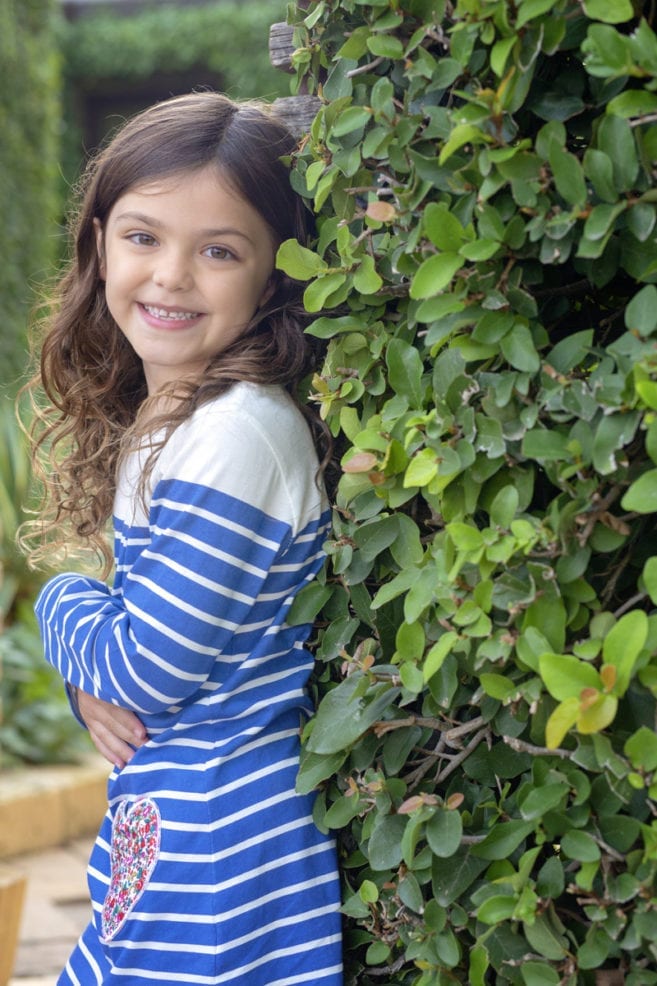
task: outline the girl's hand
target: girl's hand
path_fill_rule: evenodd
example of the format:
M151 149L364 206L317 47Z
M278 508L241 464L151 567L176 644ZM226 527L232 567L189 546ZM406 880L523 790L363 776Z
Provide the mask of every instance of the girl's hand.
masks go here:
M125 767L134 754L134 748L144 745L148 739L147 731L140 720L133 712L99 699L78 689L76 695L79 712L88 729L91 739L98 750L110 763L119 768Z

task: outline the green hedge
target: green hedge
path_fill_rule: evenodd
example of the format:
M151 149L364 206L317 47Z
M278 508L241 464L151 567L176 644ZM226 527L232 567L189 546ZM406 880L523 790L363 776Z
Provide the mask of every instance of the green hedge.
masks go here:
M54 40L53 23L57 6L55 0L10 0L0 6L0 63L4 67L0 91L0 217L0 293L3 315L0 337L0 387L14 388L26 362L25 336L28 313L35 300L35 290L48 269L56 250L56 237L53 233L55 218L58 214L56 181L57 141L59 129L59 66Z
M374 0L313 1L289 14L296 27L298 76L325 99L299 160L294 182L318 210L317 251L283 245L278 262L306 282L306 307L318 316L309 331L328 342L327 360L313 390L343 455L327 568L296 605L298 619L317 618L318 712L308 727L299 787L319 790L316 822L339 833L343 865L348 983L556 986L657 983L657 557L654 552L657 499L657 37L643 5L625 0Z
M270 65L268 57L268 39L270 23L285 19L285 3L258 2L240 3L235 0L224 0L206 5L148 7L130 16L121 16L105 11L88 13L63 26L62 41L66 77L72 84L90 90L106 79L134 80L148 78L157 73L171 74L202 67L217 73L224 79L226 92L236 98L275 98L284 88L289 94L289 84L284 75Z
M84 100L98 93L128 94L135 83L161 78L190 77L189 87L194 86L195 71L204 78L209 74L219 76L224 91L236 98L260 98L270 100L290 92L290 80L271 66L268 54L269 24L285 19L285 3L260 0L244 4L234 0L220 0L210 4L185 6L165 5L144 7L143 11L121 16L104 9L86 12L75 20L62 22L59 41L63 56L65 119L62 168L68 184L75 180L88 143L84 133ZM151 96L139 98L135 98L135 110L153 100ZM117 121L113 116L106 123L110 130ZM161 99L170 94L164 81ZM128 111L122 103L119 111Z

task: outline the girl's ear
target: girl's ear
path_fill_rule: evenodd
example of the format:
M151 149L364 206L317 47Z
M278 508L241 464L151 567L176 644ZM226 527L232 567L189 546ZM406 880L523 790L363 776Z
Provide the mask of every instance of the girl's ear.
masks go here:
M96 216L93 220L94 230L96 241L96 246L99 263L99 271L101 279L105 280L106 276L106 269L103 232L102 226L100 221Z

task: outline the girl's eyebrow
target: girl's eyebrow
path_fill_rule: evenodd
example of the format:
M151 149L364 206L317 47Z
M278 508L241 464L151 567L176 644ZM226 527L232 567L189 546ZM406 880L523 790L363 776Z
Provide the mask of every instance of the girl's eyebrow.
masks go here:
M116 216L115 221L127 220L136 221L155 228L162 228L165 224L155 218L139 212L133 211L127 211ZM251 243L253 242L250 236L240 229L232 227L221 227L215 228L202 229L198 231L200 236L207 237L233 235L241 237Z

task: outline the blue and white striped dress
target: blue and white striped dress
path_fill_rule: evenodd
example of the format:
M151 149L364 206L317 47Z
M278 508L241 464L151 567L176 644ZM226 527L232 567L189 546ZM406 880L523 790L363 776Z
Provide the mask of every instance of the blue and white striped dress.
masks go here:
M339 896L335 844L312 823L313 798L295 794L300 726L310 711L305 688L313 661L304 646L309 627L288 627L285 616L295 595L320 569L329 516L315 480L317 462L307 426L283 389L243 383L201 408L174 432L160 454L153 473L147 516L138 493L139 454L131 456L121 477L115 505L116 574L113 588L81 574L60 574L45 584L36 606L48 659L72 685L138 713L151 739L122 770L115 769L108 780L109 808L90 860L89 875L94 915L60 978L59 984L239 984L243 986L338 986L342 983Z

